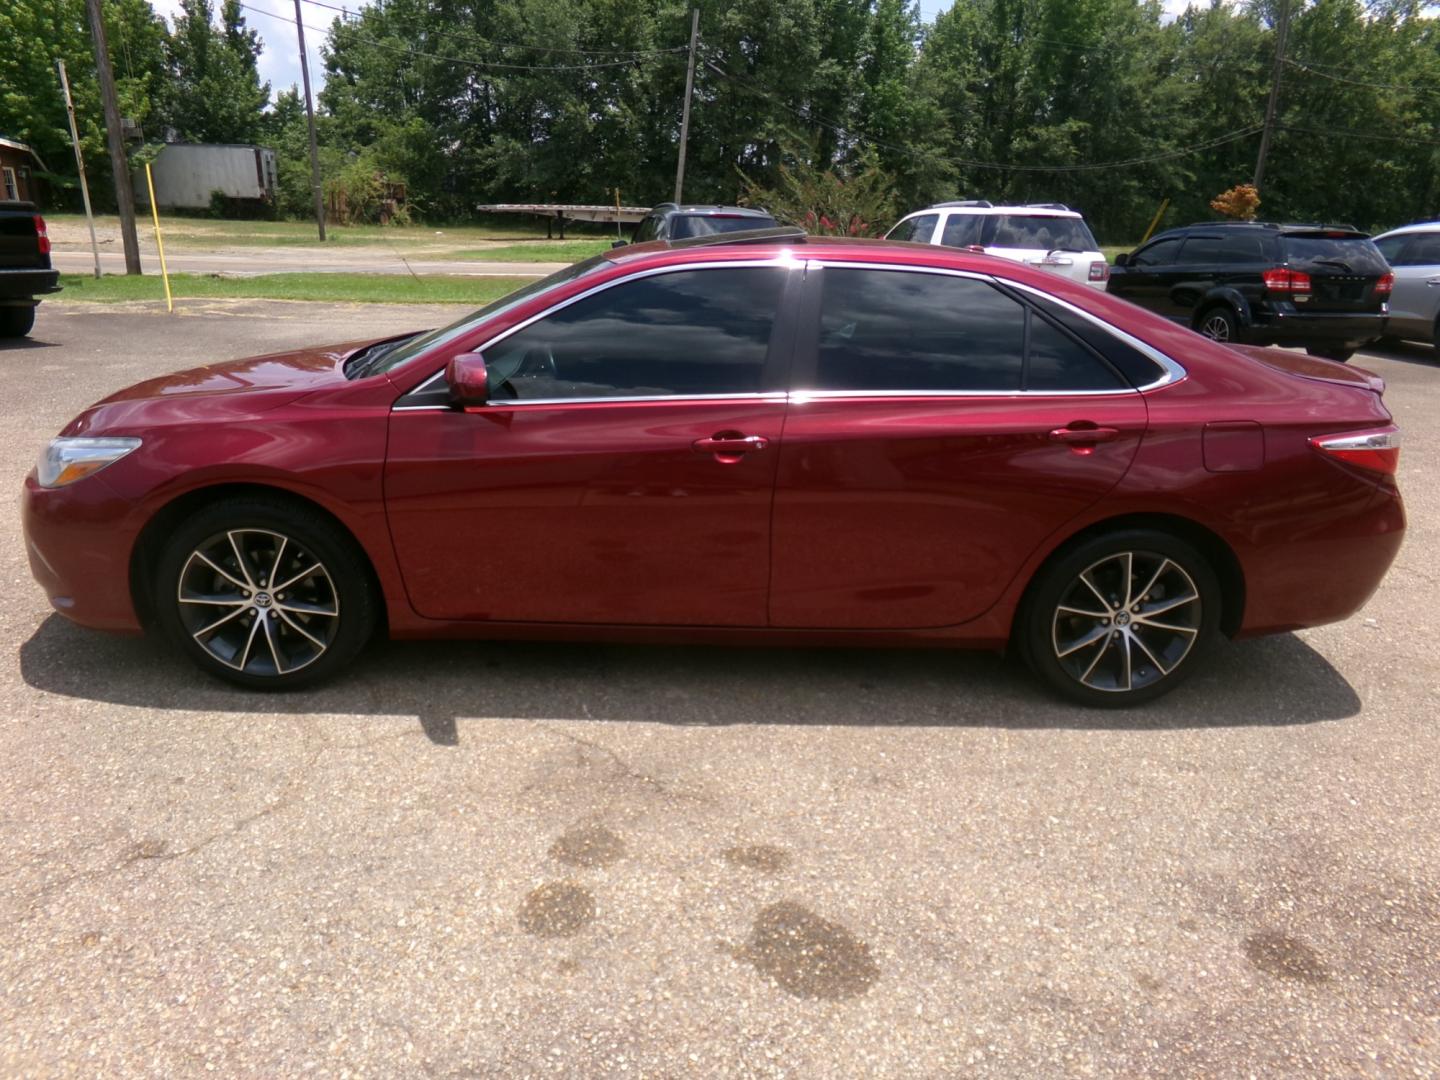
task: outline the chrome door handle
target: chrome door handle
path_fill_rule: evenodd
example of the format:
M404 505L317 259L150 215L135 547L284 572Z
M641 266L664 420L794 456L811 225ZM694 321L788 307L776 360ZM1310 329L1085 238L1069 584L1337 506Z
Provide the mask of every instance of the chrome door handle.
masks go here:
M1426 279L1426 285L1430 287L1440 287L1440 277Z
M696 452L714 454L723 458L738 457L744 453L762 451L768 447L769 441L766 437L757 435L743 435L736 433L720 433L714 436L693 440L692 447Z
M1106 442L1115 440L1121 434L1118 429L1106 427L1067 427L1051 430L1048 435L1051 440L1070 444Z

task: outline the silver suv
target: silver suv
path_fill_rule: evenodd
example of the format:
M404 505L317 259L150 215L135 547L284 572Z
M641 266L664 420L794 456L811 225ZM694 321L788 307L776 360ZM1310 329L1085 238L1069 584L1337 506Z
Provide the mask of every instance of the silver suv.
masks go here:
M1407 340L1431 343L1440 351L1440 220L1404 226L1375 237L1374 242L1394 271L1394 281L1386 336Z
M905 216L886 235L886 239L943 245L972 250L1024 263L1104 290L1110 267L1080 213L1058 202L999 207L983 199L941 203Z

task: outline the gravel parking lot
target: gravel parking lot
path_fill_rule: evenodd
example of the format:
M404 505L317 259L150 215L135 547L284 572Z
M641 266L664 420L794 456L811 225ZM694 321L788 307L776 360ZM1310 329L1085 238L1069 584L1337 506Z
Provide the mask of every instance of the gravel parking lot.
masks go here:
M150 643L81 631L52 613L27 569L16 513L3 520L3 717L0 723L0 1073L7 1075L435 1076L1428 1077L1440 1074L1440 843L1437 839L1440 581L1427 556L1440 542L1440 494L1423 480L1440 466L1440 364L1430 349L1412 346L1355 360L1383 375L1407 441L1401 464L1412 527L1397 564L1368 609L1343 625L1223 648L1203 674L1162 702L1123 714L1082 711L1047 698L1014 663L974 654L456 643L379 645L349 679L287 697L251 696L213 682ZM2 474L15 492L41 444L86 403L140 378L206 360L434 324L447 310L234 302L185 304L174 318L148 307L42 304L33 341L0 351Z

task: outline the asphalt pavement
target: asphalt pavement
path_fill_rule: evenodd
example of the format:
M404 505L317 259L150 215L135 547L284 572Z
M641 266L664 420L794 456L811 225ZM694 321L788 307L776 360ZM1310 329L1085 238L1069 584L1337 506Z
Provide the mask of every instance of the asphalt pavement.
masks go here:
M27 569L15 506L3 521L0 694L0 1074L7 1076L860 1077L1430 1077L1440 1074L1440 848L1437 838L1440 582L1428 556L1440 545L1440 493L1424 481L1440 464L1440 361L1415 346L1354 360L1383 375L1407 440L1400 466L1412 524L1398 561L1369 607L1345 624L1226 647L1178 693L1132 712L1091 712L1052 700L1015 664L981 653L460 643L379 644L347 678L307 692L259 697L211 681L155 644L82 631L52 613ZM250 302L189 302L169 318L152 305L42 304L32 341L0 352L0 472L16 492L40 445L86 404L128 383L193 363L439 323L454 310Z

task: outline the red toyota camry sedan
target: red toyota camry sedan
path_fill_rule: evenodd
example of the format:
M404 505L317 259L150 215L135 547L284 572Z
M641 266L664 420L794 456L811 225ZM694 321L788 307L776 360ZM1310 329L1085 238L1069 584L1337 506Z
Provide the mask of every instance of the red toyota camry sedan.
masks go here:
M58 611L82 625L119 632L154 628L207 671L253 689L297 686L338 672L382 626L393 637L456 636L1015 648L1053 689L1085 704L1128 704L1172 689L1218 639L1288 631L1347 618L1370 597L1400 546L1405 518L1395 482L1399 438L1375 375L1291 352L1224 347L1115 298L1008 261L933 246L810 238L790 229L627 247L559 272L439 330L211 365L131 386L86 410L49 444L25 484L24 521L32 569Z

